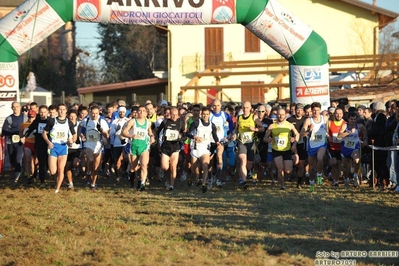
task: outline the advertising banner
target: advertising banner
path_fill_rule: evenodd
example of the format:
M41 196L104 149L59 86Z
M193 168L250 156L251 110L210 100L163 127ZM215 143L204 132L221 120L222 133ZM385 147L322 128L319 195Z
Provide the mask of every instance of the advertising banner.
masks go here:
M320 102L321 106L321 110L327 110L330 104L329 85L329 68L328 64L321 66L307 66L291 65L291 88L292 102L298 103L309 104L316 102Z
M12 113L11 106L11 102L20 100L18 95L19 89L18 90L19 85L18 78L18 62L12 62L4 63L0 62L0 125L2 125L5 118Z
M167 1L163 0L92 0L74 0L74 13L73 17L75 21L101 22L106 23L128 24L151 25L187 25L227 23L236 23L235 0L171 0Z
M20 55L28 50L40 42L52 33L62 27L65 23L55 11L48 5L46 1L40 1L28 0L22 4L1 20L0 28L0 32L17 52Z
M312 32L311 28L299 20L282 6L274 0L270 0L261 14L253 21L245 26L286 59L290 58L305 42Z

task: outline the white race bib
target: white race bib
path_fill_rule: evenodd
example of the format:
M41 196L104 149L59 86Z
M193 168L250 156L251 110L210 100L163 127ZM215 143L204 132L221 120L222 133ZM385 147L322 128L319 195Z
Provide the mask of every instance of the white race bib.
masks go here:
M179 137L179 132L177 130L173 130L167 129L165 133L166 139L168 141L177 141Z
M145 138L147 134L147 129L137 128L135 128L135 132L136 138L134 139L145 140Z
M253 140L253 132L244 132L240 134L240 139L242 143L251 143Z
M283 138L275 137L276 146L279 147L286 147L287 143L287 139L285 138Z
M18 135L12 135L11 139L12 141L12 143L18 143L20 140L20 136Z
M67 141L67 132L55 129L55 130L52 131L51 136L53 140Z

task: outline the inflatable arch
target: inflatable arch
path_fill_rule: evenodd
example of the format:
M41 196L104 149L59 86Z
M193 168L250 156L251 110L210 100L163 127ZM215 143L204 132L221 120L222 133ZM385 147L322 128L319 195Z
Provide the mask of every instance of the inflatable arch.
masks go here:
M284 8L275 0L28 0L0 20L0 113L5 115L10 113L10 102L19 99L18 68L18 56L22 54L64 25L67 21L76 21L133 24L148 25L153 24L162 25L181 24L185 25L196 24L216 24L241 23L290 62L289 66L291 93L291 98L293 102L310 103L316 101L321 102L323 110L329 106L329 76L327 46L325 42L319 35Z

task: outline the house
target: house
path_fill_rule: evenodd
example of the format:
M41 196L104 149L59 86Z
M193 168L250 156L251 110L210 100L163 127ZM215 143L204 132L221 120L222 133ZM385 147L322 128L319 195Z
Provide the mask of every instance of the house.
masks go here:
M278 60L282 57L241 25L237 24L229 24L227 25L172 25L168 26L170 46L170 64L168 100L175 104L179 94L182 101L197 102L208 102L217 95L221 100L240 102L247 99L253 102L266 102L290 97L290 87L280 89L272 86L266 87L271 83L289 83L289 75L278 74L280 67L245 64L246 61L259 60ZM327 42L329 56L370 55L378 51L378 30L396 19L399 14L360 1L346 0L295 0L279 0L277 1L293 14L311 27ZM214 69L220 62L244 62L240 68L243 75L231 75L232 69L228 67L218 69L219 73L215 74ZM263 74L269 70L273 74ZM212 87L220 88L226 86L218 91ZM284 70L288 69L288 61L286 65ZM256 73L248 75L248 71ZM262 73L256 75L257 70Z
M168 84L164 93L169 101L175 104L178 100L207 102L216 96L223 100L240 101L249 99L254 102L261 102L270 101L277 98L289 98L291 92L288 86L275 86L275 84L289 84L292 75L282 74L288 66L281 67L280 63L254 67L253 60L263 59L268 61L281 60L281 56L260 40L240 24L218 25L198 25L186 26L172 24L165 29L169 37ZM378 51L377 31L398 17L397 13L358 1L348 0L277 0L280 4L293 13L299 20L309 25L327 42L329 55L354 55L369 54ZM232 74L229 66L220 67L220 63L237 62L244 62L243 60L251 63L239 65L243 72ZM291 23L297 22L288 14L278 14ZM274 0L266 1L271 12L274 12L272 4L278 3ZM317 78L317 72L312 69L308 73L312 76L304 78ZM289 46L285 52L289 54ZM64 9L63 5L56 8ZM287 26L281 23L282 28ZM66 14L67 20L71 18Z

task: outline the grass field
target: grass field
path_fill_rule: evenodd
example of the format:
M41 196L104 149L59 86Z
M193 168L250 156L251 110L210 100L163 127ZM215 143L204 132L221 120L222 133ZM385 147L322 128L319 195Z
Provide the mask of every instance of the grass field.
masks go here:
M84 184L83 180L75 180L75 190L67 191L64 185L59 194L54 194L54 182L49 181L49 189L39 189L37 183L29 187L22 183L13 189L5 176L0 181L0 265L294 265L314 265L317 252L366 251L367 256L359 258L350 257L344 259L355 259L357 265L399 265L399 258L370 258L368 251L399 251L398 194L374 191L367 187L347 190L342 186L334 190L328 182L311 194L307 189L295 190L295 184L288 183L287 191L281 191L267 182L251 185L247 191L242 191L232 180L221 189L214 188L203 194L198 187L188 188L186 184L178 182L175 191L167 191L160 182L154 180L144 193L130 189L127 180L118 185L109 179L99 179L99 190L93 193Z

